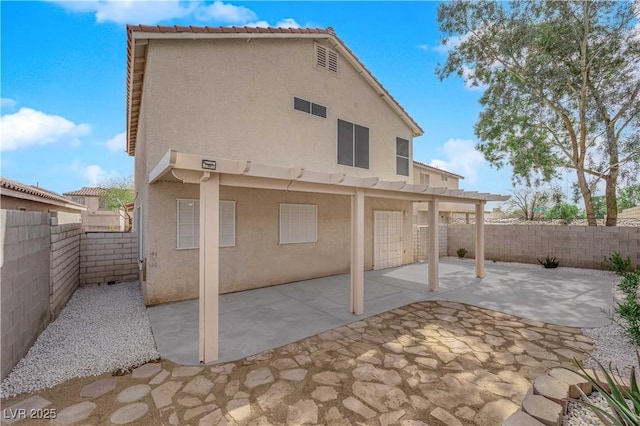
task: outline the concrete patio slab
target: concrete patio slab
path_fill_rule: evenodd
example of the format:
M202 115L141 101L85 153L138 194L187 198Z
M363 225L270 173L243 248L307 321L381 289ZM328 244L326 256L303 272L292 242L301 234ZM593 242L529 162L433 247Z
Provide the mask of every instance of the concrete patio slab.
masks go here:
M428 270L427 264L416 264L365 273L365 314L357 316L349 312L350 288L348 275L333 276L220 296L220 356L218 362L234 360L277 347L374 315L418 301L431 300L447 300L465 303L548 323L579 327L597 327L611 323L606 313L612 306L611 285L602 273L561 268L550 270L534 265L488 262L485 267L485 279L474 278L474 262L469 260L445 259L440 262L440 288L438 292L428 292L426 282ZM157 346L162 358L184 365L198 365L198 303L196 299L147 308Z

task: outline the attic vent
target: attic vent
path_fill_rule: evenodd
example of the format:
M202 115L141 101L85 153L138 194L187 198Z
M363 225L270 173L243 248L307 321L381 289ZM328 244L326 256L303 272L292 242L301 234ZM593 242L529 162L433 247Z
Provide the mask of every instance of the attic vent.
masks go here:
M316 44L316 66L323 69L336 73L338 72L338 53L322 45Z

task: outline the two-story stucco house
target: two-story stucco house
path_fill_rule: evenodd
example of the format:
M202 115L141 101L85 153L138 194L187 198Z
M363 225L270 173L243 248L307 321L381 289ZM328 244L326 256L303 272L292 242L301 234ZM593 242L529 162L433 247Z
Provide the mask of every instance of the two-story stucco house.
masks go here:
M135 221L139 239L139 256L144 297L148 305L200 297L200 359L205 362L217 359L218 294L349 272L351 276L351 311L359 315L364 310L363 270L403 265L413 260L412 227L413 201L429 201L437 215L437 201L463 200L480 206L491 196L413 184L413 138L423 133L421 128L330 29L170 27L128 26L127 151L135 157ZM437 251L429 275L431 289L437 288Z
M86 232L109 231L125 231L126 225L124 212L113 211L106 206L103 197L106 189L98 187L83 187L80 189L63 193L68 199L75 202L87 206L86 210L82 212L82 230Z

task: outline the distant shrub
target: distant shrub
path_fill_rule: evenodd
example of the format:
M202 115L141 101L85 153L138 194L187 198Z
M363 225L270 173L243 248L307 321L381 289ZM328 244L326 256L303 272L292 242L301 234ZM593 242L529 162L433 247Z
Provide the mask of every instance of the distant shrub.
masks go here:
M459 248L456 252L459 258L464 258L467 253L467 250L464 248Z
M631 259L628 255L626 259L623 259L619 252L615 252L609 257L605 257L603 264L605 268L614 272L619 275L620 275L631 270Z
M544 259L545 260L538 258L537 261L547 269L553 269L558 267L559 263L559 261L555 258L557 257L551 257L547 255Z

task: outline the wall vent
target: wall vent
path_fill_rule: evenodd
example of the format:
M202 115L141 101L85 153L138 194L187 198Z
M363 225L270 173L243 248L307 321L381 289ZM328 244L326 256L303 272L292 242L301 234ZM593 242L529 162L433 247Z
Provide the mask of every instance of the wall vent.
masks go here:
M338 73L338 53L326 47L316 43L316 61L315 63L317 67L321 68L334 73Z

